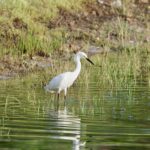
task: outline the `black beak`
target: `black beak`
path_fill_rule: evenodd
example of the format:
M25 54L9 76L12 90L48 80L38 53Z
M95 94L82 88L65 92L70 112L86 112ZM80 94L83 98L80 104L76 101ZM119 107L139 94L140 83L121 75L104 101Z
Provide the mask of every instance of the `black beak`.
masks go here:
M85 59L88 61L93 65L95 64L88 58Z

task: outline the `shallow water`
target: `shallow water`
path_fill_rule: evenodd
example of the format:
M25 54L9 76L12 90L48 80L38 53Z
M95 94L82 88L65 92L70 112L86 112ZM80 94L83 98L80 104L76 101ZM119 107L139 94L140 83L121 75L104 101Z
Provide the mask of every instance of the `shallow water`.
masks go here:
M51 95L43 90L42 86L36 85L30 81L30 84L22 79L12 79L11 84L9 80L5 81L0 81L0 149L4 150L21 149L25 150L28 149L35 150L39 149L58 150L62 149L63 150L100 150L112 150L146 149L150 149L150 89L146 82L138 82L135 84L129 84L127 88L121 87L102 87L92 79L87 85L80 80L69 90L67 99L65 104L62 95L58 104L53 94Z

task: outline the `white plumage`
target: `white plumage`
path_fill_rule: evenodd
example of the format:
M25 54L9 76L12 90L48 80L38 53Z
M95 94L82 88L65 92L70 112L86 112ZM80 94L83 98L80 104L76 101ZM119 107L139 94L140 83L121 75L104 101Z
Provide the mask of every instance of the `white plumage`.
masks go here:
M51 92L56 92L58 95L58 97L60 93L63 89L64 90L64 94L66 98L67 90L74 82L77 78L80 72L81 68L81 64L80 60L81 58L85 58L92 64L94 64L87 56L84 52L77 52L74 57L74 60L76 64L76 67L74 71L70 72L66 72L56 76L45 86L45 90Z

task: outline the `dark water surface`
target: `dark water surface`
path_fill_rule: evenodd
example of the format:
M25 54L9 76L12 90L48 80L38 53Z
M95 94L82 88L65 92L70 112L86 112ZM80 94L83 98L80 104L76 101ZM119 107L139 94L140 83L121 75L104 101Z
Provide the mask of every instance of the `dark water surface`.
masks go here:
M100 87L97 82L92 81L87 84L79 82L80 80L69 90L67 99L64 105L63 96L60 99L58 107L54 95L51 95L45 92L42 87L33 85L31 79L30 85L21 79L15 80L13 81L0 81L0 150L42 150L96 150L130 150L128 149L137 150L150 149L150 87L144 82L128 85L127 88L115 87Z

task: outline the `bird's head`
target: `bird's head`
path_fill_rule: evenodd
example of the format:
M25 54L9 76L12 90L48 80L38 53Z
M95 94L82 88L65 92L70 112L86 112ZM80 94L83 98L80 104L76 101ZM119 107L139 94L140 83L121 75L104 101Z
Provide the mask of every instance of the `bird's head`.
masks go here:
M77 57L87 59L85 60L89 61L93 66L94 64L88 57L86 53L80 51L76 53L75 54L75 59Z
M79 51L79 53L78 51L76 55L80 57L81 58L88 58L87 54L83 52Z

